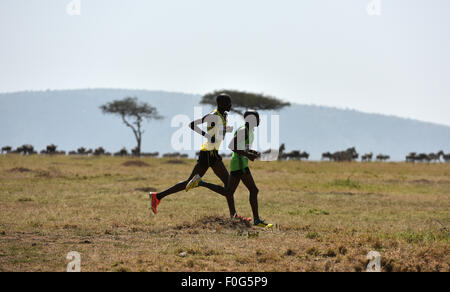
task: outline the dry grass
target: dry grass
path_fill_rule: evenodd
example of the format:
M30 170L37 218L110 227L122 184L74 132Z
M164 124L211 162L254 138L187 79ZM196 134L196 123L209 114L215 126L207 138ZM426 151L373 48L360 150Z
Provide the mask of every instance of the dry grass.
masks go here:
M253 164L252 170L260 191L260 206L262 217L277 225L271 232L235 223L227 219L228 214L225 199L204 189L173 195L162 202L157 217L149 211L148 190L161 190L186 177L194 166L195 160L173 163L174 160L145 158L130 163L128 158L51 157L4 155L0 157L0 271L64 271L67 264L65 257L70 250L82 253L82 271L363 271L367 265L366 254L373 249L381 252L383 271L450 271L450 246L449 242L450 210L450 164L367 163L257 162ZM236 194L237 208L244 215L251 215L246 188L240 186ZM210 170L206 179L218 182Z

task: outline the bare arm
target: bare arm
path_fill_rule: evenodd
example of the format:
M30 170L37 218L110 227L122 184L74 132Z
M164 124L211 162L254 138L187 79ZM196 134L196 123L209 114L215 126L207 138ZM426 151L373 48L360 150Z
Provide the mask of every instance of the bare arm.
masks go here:
M258 156L257 151L247 150L249 148L247 144L244 149L238 149L238 141L244 137L244 141L248 139L248 133L246 129L240 129L229 145L229 149L238 154L247 157L249 160L254 161Z
M215 127L215 126L218 122L218 117L214 115L208 114L203 117L203 118L192 121L190 125L190 128L197 133L205 137L209 140L214 143L215 137L211 137L211 135L200 128L199 126L207 122L208 126Z
M201 119L198 119L191 122L190 127L193 131L203 136L206 136L207 133L200 128L199 125L203 124L205 119L208 116L206 116Z

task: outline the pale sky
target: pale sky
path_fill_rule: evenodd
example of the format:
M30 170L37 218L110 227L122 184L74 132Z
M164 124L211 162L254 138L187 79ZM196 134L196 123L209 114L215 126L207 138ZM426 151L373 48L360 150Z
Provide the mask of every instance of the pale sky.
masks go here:
M202 94L215 89L226 88L261 92L297 103L325 105L399 116L450 125L450 0L381 0L381 16L369 16L365 9L372 0L221 0L81 0L81 16L68 16L65 6L72 0L0 0L0 92L31 90L97 88L119 88L160 90Z

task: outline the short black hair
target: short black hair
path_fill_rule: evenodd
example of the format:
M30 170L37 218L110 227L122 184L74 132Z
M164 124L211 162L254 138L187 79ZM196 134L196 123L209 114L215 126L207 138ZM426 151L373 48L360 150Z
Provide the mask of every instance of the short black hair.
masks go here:
M218 105L226 103L231 103L231 96L225 93L223 93L219 94L216 98L216 101Z
M260 121L260 117L258 112L254 111L246 111L244 114L244 118L245 120L248 116L253 115L256 117L257 121L257 126L259 126Z

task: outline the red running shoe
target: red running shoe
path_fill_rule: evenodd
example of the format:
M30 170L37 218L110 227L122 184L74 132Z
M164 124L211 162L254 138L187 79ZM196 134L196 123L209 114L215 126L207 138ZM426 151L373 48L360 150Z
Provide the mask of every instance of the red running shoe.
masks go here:
M160 201L157 197L157 193L155 192L150 192L149 195L151 202L151 208L154 214L156 215L157 213L157 208L160 203Z
M252 219L248 217L244 217L239 215L236 213L233 218L239 219L241 221L251 222L252 220Z

